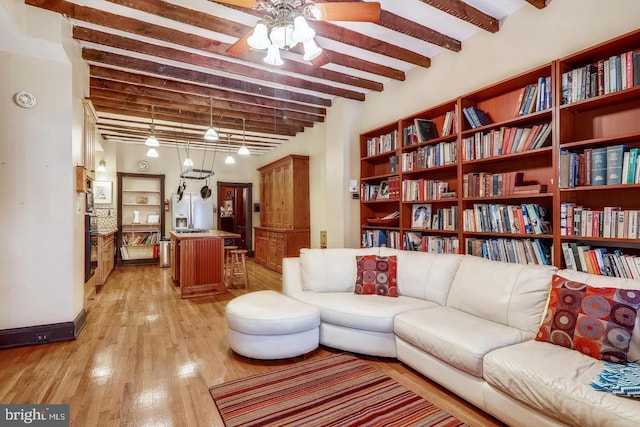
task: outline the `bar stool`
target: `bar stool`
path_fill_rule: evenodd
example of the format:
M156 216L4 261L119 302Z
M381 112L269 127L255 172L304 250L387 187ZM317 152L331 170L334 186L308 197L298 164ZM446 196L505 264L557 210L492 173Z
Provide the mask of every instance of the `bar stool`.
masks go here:
M231 268L229 282L229 287L235 287L235 282L236 278L239 279L245 289L248 288L248 276L246 264L246 255L248 251L245 249L234 249L230 250L231 256Z
M224 261L223 278L223 282L225 286L229 286L230 282L232 267L232 262L231 251L238 249L238 246L234 246L230 245L230 246L223 246L224 252Z

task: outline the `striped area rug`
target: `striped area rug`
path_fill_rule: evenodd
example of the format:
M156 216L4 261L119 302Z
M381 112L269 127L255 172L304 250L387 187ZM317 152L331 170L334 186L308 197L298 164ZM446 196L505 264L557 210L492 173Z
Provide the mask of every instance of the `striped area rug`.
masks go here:
M441 427L464 426L460 421L356 357L338 354L319 359L307 361L285 368L232 381L211 387L209 391L227 427L248 426L254 427L261 426L308 426L312 427L331 426L378 426L382 427L433 426Z

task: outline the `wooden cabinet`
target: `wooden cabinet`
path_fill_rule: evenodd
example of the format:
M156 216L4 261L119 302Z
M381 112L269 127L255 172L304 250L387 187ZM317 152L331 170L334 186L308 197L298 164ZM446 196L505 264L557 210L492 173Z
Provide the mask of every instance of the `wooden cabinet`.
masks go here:
M114 239L116 231L112 232L113 233L99 235L97 239L98 243L97 247L98 263L96 271L96 286L102 286L106 282L115 265L115 243Z
M122 173L118 172L118 179L119 202L118 217L117 257L119 265L129 265L150 264L158 262L159 250L159 242L164 234L165 224L165 214L163 209L165 175L138 174Z
M360 135L361 209L362 246L390 246L411 250L467 253L510 262L549 264L600 274L640 278L640 143L640 81L634 74L639 75L640 29L472 92ZM436 131L421 139L417 126L426 121ZM595 169L602 169L602 182L591 182ZM378 220L394 212L399 211L398 220ZM604 165L594 162L595 155L604 161ZM585 259L582 265L574 265L581 258ZM392 169L397 160L398 170Z
M308 229L296 230L272 229L260 227L255 227L255 252L254 256L256 262L274 271L282 273L282 259L286 257L298 257L300 249L310 247L310 235Z
M281 271L282 258L289 256L298 256L300 248L310 246L310 236L309 225L310 221L309 200L309 160L307 156L290 155L278 160L259 169L260 174L261 226L255 228L255 258L257 262L275 271Z

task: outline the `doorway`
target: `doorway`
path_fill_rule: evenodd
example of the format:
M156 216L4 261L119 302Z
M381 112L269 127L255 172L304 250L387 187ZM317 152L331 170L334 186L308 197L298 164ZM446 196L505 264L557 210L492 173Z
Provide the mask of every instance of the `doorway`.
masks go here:
M252 183L245 183L217 182L218 206L218 229L224 231L240 234L240 238L236 240L235 245L242 249L247 249L249 256L253 256L252 233Z

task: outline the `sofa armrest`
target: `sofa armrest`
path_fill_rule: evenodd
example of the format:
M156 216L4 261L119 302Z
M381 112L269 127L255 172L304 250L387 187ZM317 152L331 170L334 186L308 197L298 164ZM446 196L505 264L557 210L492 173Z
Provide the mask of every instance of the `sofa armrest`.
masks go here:
M300 264L300 258L298 257L283 258L282 273L282 291L285 295L289 295L293 293L303 291Z

